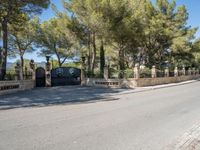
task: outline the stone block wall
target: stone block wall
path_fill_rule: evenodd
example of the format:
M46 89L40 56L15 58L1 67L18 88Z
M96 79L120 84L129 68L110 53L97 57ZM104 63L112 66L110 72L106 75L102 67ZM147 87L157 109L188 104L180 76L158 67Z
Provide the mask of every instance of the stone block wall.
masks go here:
M20 91L33 89L35 86L35 81L33 80L18 80L16 81L0 81L0 95L8 94Z
M142 78L134 79L136 78L124 79L107 79L109 80L103 79L87 78L86 81L86 85L89 86L101 87L114 88L128 88L141 87L150 86L166 84L181 82L191 80L200 79L200 75L191 75L189 76L185 76L171 77L153 78Z

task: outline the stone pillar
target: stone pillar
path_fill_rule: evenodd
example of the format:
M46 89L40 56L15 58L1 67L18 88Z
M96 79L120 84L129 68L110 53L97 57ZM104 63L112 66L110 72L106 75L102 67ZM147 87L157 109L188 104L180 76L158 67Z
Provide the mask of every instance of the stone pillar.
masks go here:
M31 61L29 63L30 70L32 78L32 80L36 81L34 80L36 80L35 71L35 63L33 59L31 59Z
M17 61L15 68L15 80L20 80L20 73L21 67L20 69L20 65Z
M192 70L192 75L195 75L196 73L196 69L194 67Z
M23 72L22 68L18 62L15 67L15 73L16 75L15 79L18 80L23 80Z
M183 66L182 69L182 75L185 76L186 74L185 66Z
M192 75L192 71L190 67L188 70L188 75Z
M164 71L165 75L165 77L169 77L169 68L167 66Z
M198 76L199 74L199 69L196 69L196 72Z
M104 79L107 80L108 80L109 76L109 71L108 66L104 66Z
M36 78L35 69L35 65L34 60L31 60L29 64L30 68L31 76L32 76L32 80L34 80L35 82Z
M23 80L23 69L21 65L20 68L20 80Z
M45 69L46 81L46 87L51 87L51 65L48 59L47 61Z
M135 79L139 79L140 77L139 69L139 65L137 63L134 68L134 77Z
M156 66L152 66L151 72L152 78L156 78L157 77L157 73Z
M175 67L174 72L174 76L177 77L178 77L179 73L178 71L178 67Z

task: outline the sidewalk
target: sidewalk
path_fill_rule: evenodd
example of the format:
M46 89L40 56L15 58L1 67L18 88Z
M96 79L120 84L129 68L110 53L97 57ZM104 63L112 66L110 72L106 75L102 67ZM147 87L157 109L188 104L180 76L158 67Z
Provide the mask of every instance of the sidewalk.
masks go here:
M188 84L196 82L198 82L198 80L189 80L191 81L187 81L176 83L167 84L159 85L152 86L142 87L137 87L133 89L127 89L127 91L123 91L116 94L118 95L128 94L142 92L153 90L164 88L172 87L177 86ZM112 94L110 95L115 95L113 94Z
M161 85L145 87L139 87L132 89L123 89L101 88L88 87L74 86L55 87L49 88L37 88L33 90L26 91L5 95L0 96L0 110L7 109L19 108L24 107L41 107L53 105L77 104L84 103L91 103L103 101L111 101L118 100L117 95L121 95L130 94L148 91L163 88L182 85L197 82L199 82L195 80L190 81L178 83L177 83Z

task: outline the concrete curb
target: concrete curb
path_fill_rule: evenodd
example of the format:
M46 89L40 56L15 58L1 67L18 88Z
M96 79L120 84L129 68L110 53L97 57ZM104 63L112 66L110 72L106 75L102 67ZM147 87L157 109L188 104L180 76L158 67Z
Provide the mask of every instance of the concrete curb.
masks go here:
M110 96L118 95L122 95L136 93L144 92L154 90L166 88L178 86L189 84L194 83L200 81L200 79L196 80L193 80L176 83L174 83L159 85L152 86L142 87L138 87L130 91L127 91L115 94L111 94Z

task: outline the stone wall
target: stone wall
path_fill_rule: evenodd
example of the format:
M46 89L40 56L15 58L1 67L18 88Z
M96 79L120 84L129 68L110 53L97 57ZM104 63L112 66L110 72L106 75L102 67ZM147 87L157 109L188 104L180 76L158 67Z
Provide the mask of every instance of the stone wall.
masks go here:
M33 89L35 86L35 81L33 80L18 80L16 81L0 81L0 95L6 94L10 94L11 93L20 91Z
M191 80L195 80L200 78L200 75L193 75L189 76L185 76L171 77L155 78L144 78L136 79L135 82L137 83L135 83L137 87L151 86L156 85L167 84L181 82Z
M114 88L133 88L137 86L137 83L135 79L107 79L109 80L101 79L91 78L87 78L86 81L86 85L89 86L101 87Z
M85 83L86 83L87 86L91 86L102 87L106 87L119 88L120 86L120 80L118 79L106 79L108 80L104 79L100 79L92 78L87 78Z
M127 79L109 79L107 80L103 79L87 78L86 81L86 85L89 86L101 87L114 88L130 88L139 87L152 86L156 85L167 84L181 82L185 81L192 80L200 79L200 75L192 75L190 76L186 76L172 77L154 78L145 78L133 79L135 78Z

